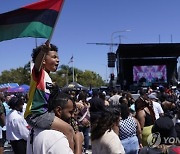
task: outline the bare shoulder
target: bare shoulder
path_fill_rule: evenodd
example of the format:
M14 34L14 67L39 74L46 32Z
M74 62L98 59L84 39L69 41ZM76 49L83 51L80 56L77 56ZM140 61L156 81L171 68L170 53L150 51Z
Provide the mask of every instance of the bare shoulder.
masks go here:
M139 110L137 114L145 114L145 111L144 110L140 110L140 112Z
M141 110L137 112L137 117L145 117L145 111L143 110Z
M136 117L132 117L136 123L138 121Z

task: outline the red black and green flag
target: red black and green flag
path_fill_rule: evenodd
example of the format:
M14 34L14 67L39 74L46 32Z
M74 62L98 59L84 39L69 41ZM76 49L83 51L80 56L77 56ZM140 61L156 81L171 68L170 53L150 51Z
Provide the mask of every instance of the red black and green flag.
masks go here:
M41 0L41 1L34 3L18 9L8 12L1 14L0 15L0 41L8 40L16 38L29 37L41 38L45 38L49 39L51 37L53 30L54 27L59 14L63 6L64 0Z

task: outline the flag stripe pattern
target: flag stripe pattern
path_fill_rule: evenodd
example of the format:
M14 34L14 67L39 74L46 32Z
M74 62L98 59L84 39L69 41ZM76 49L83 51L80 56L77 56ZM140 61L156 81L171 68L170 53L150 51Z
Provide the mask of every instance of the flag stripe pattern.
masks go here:
M12 39L17 38L26 37L49 38L52 32L57 19L59 13L62 8L64 1L65 0L43 0L38 2L37 2L18 9L16 10L1 14L0 15L0 41Z
M24 23L18 24L14 24L13 27L10 25L0 26L0 38L1 42L3 40L8 40L14 38L30 37L45 38L49 38L49 35L50 37L52 31L52 27L48 26L45 25L39 22L33 22L29 23ZM8 28L8 32L7 30ZM6 34L5 32L6 30Z
M37 10L23 9L19 9L17 10L3 14L0 14L0 25L6 25L22 23L28 23L34 21L40 22L46 25L53 27L55 23L56 19L58 15L58 12L53 10Z
M28 5L24 7L22 7L22 8L34 10L47 9L54 10L58 12L62 7L64 0L41 0L41 1Z

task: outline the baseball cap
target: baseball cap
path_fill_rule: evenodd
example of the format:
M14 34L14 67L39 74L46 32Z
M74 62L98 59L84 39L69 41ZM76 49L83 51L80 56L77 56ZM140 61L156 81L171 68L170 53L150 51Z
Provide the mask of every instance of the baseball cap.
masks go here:
M151 99L155 99L158 100L158 99L154 94L150 94L147 96Z

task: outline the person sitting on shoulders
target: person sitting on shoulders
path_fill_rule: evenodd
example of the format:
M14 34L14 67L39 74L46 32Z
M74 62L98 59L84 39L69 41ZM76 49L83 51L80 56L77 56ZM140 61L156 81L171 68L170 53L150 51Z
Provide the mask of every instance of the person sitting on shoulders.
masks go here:
M24 116L30 126L34 128L48 129L52 129L57 130L63 133L67 138L69 142L71 148L74 150L73 138L74 132L72 127L66 122L55 116L54 112L49 112L48 109L48 101L50 93L51 88L53 87L53 83L49 75L51 73L49 72L54 72L57 70L59 62L58 51L57 47L55 45L51 44L47 41L46 44L40 46L34 49L33 50L32 55L32 59L34 63L34 66L32 70L31 80L29 93L29 97Z
M50 153L56 154L60 154L58 153L65 154L73 154L73 152L69 145L67 138L63 133L56 130L47 130L35 128L33 129L32 129L30 134L28 138L27 150L27 154L40 154L38 153L45 154L52 154ZM67 94L60 92L58 88L56 87L51 94L48 102L49 104L49 112L51 112L55 113L55 116L64 121L70 124L73 122L71 121L74 116L75 108L75 104L70 96ZM81 133L75 128L76 133L73 135L74 149L74 153L77 154L82 154L82 149L83 137L82 133Z

